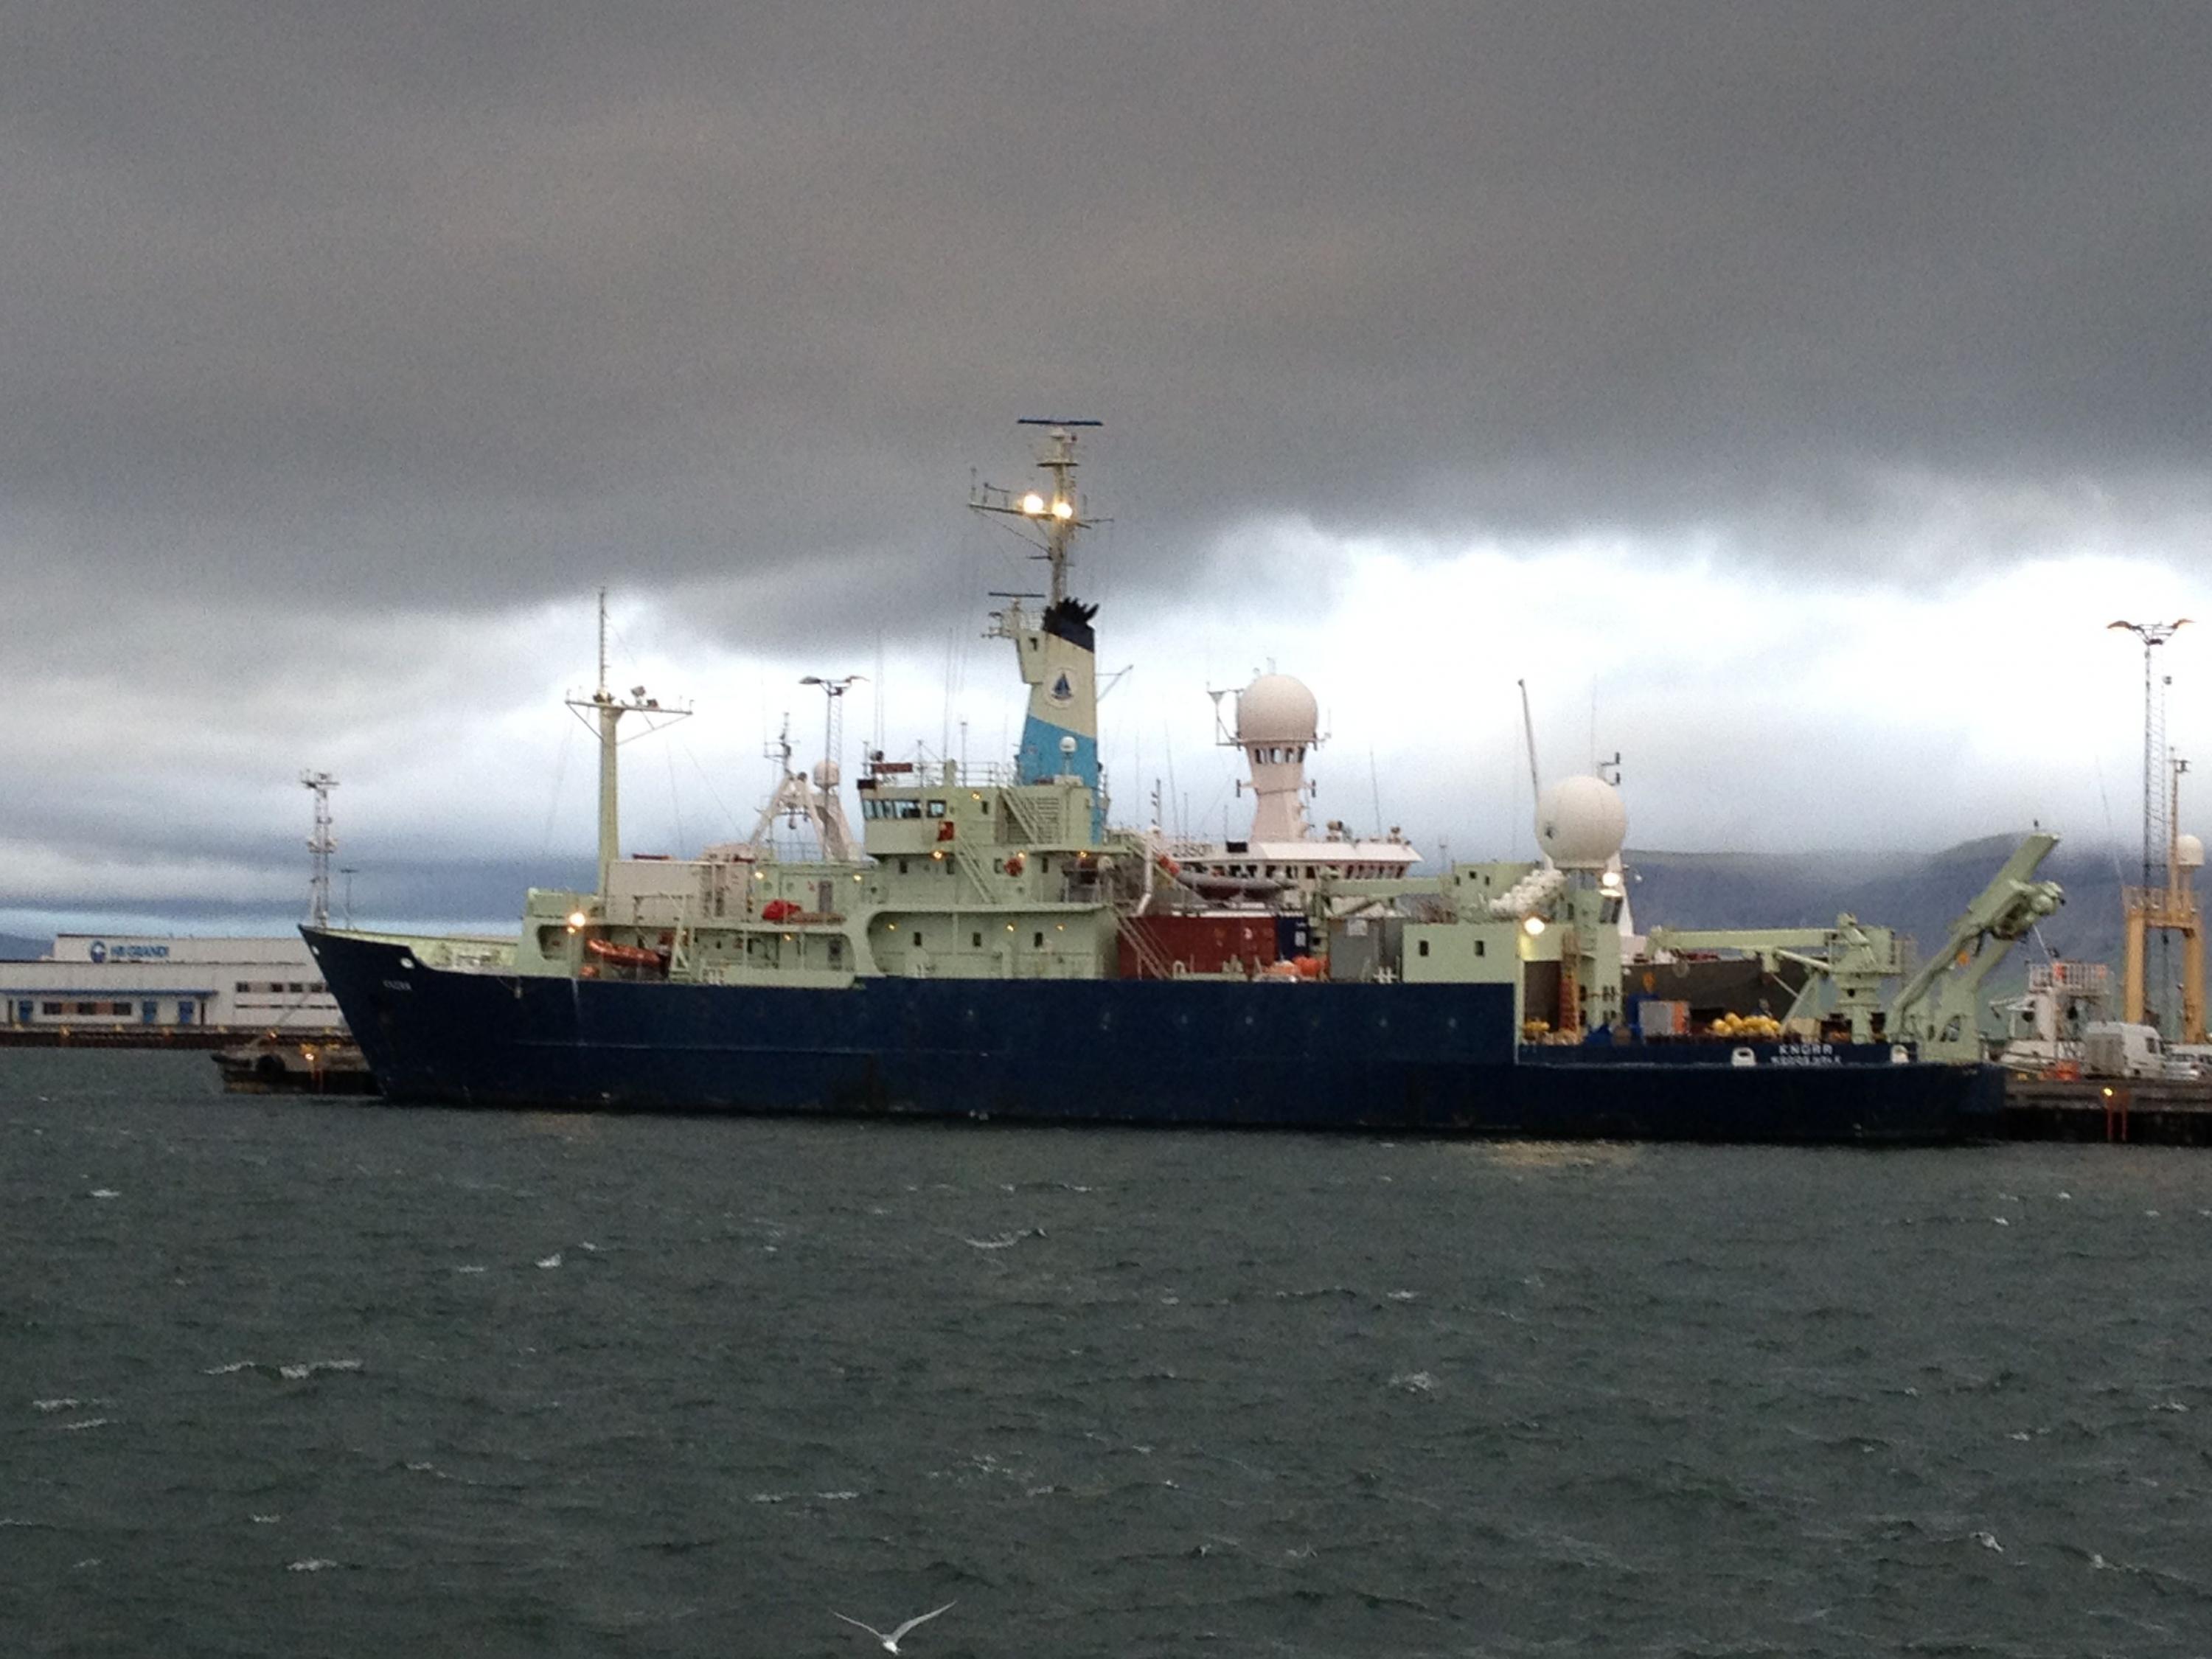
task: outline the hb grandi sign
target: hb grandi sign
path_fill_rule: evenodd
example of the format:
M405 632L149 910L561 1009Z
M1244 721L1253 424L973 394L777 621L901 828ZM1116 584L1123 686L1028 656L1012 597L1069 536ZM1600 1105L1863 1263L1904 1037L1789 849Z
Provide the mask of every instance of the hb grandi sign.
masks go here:
M171 953L167 944L149 944L111 943L95 939L89 945L89 959L96 964L112 961L152 961L167 960Z

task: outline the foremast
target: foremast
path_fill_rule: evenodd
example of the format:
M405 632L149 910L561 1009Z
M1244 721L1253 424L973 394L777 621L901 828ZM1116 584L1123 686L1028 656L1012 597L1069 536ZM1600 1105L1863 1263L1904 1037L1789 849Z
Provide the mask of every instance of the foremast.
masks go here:
M647 697L645 686L633 687L626 696L618 696L608 689L607 614L606 589L599 592L598 627L598 676L596 690L588 695L570 696L565 702L595 732L599 744L599 797L597 893L603 900L609 892L611 869L620 860L618 771L619 723L627 714L647 716L648 732L690 714L690 707L665 707L657 699Z
M1021 494L988 484L978 484L969 503L979 513L1020 521L1049 570L1048 594L1000 594L1010 603L994 615L987 636L1012 640L1030 699L1015 766L1015 782L1030 785L1073 776L1092 793L1095 835L1103 829L1105 805L1098 760L1094 618L1097 608L1069 595L1067 574L1077 536L1101 521L1085 516L1075 482L1078 429L1099 427L1097 420L1024 420L1017 423L1046 428L1036 463L1044 478ZM1024 599L1043 599L1042 613L1035 617L1024 608Z

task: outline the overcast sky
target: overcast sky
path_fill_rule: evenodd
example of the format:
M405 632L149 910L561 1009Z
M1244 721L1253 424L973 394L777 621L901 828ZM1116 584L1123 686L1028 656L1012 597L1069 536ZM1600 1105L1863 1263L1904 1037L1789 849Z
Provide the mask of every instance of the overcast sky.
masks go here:
M1516 679L1528 680L1547 775L1621 751L1633 845L1692 849L1923 847L2046 822L2078 838L2134 840L2140 820L2142 655L2107 621L2200 616L2168 650L2173 743L2204 763L2212 665L2212 9L2192 5L997 5L76 3L4 6L0 167L0 929L294 914L306 888L304 766L335 771L341 852L369 916L499 917L529 879L572 879L592 848L591 753L559 699L592 678L593 589L613 589L618 678L696 702L692 720L627 750L629 846L672 852L742 833L771 779L760 747L785 710L811 735L822 708L798 676L860 672L847 741L884 736L997 758L1020 723L1007 647L979 639L986 592L1035 577L964 506L970 477L1023 481L1028 415L1101 418L1082 477L1110 526L1084 545L1076 591L1098 600L1103 666L1133 665L1102 708L1120 819L1164 813L1194 832L1244 822L1206 695L1272 663L1309 681L1328 714L1318 811L1480 857L1528 849Z

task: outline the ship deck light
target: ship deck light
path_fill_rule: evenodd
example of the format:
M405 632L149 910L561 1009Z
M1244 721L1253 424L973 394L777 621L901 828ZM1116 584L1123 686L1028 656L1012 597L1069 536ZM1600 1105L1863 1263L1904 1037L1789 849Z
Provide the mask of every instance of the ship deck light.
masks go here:
M1540 936L1546 930L1546 924L1542 916L1530 915L1524 920L1522 926L1525 932L1531 937Z
M1041 494L1032 491L1023 497L1020 504L1023 513L1033 516L1042 514L1045 510L1046 504Z

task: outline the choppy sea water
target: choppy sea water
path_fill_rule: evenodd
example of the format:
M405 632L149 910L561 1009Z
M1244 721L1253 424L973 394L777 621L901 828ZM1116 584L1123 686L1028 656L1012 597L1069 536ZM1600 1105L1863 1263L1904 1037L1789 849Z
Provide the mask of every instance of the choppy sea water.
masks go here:
M1006 1655L2206 1655L2212 1641L2212 1155L2184 1150L2036 1147L1883 1153L449 1113L222 1096L205 1056L0 1051L0 1643L9 1653L855 1655L881 1650L833 1612L884 1626L952 1601L902 1645L919 1659Z

